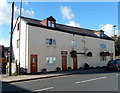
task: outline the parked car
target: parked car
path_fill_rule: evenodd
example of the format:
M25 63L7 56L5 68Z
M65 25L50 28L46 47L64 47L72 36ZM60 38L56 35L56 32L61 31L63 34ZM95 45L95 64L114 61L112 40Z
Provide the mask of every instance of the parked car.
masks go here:
M117 60L112 60L108 61L107 68L109 70L120 70L120 59L115 59Z

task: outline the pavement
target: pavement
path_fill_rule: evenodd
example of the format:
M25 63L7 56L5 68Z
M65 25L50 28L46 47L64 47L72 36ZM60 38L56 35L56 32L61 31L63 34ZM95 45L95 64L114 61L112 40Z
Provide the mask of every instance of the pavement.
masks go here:
M110 72L108 71L104 68L100 69L96 69L84 70L68 71L56 72L41 74L34 74L22 75L14 76L4 75L6 74L2 75L1 73L0 77L2 77L2 83L9 83L18 82L32 80L41 79L55 77L63 76L68 75L77 74L77 73L81 74L85 74L98 73L106 73Z
M120 89L119 86L120 83L119 78L120 73L119 73L115 71L108 71L104 69L95 69L93 70L85 70L69 71L69 74L72 73L73 73L72 75L67 75L49 78L47 77L42 79L28 80L21 82L5 83L2 84L2 93L15 93L29 93L44 92L42 93L49 91L53 93L58 91L58 92L60 91L65 92L63 91L73 92L86 93L90 93L91 90L91 93L119 93L118 90ZM57 72L53 72L55 73L49 73L43 75L46 76L47 74L51 75L52 74L57 74ZM63 71L65 72L61 72L58 74L63 74L68 73L68 71ZM36 76L35 74L34 76Z

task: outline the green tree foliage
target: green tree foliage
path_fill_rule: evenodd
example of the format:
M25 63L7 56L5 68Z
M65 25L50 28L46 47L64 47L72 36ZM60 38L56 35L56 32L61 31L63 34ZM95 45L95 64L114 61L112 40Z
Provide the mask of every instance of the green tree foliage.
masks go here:
M120 36L116 38L115 41L115 46L116 56L120 55Z
M115 41L115 54L116 56L120 56L120 36L115 35L115 36L110 37L113 38Z

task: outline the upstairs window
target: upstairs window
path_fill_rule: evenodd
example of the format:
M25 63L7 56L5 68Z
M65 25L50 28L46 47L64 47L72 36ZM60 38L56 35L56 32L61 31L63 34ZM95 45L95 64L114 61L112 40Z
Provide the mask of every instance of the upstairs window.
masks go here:
M46 38L46 43L47 45L51 45L52 43L52 39L48 38Z
M104 37L104 32L101 32L100 35L100 37Z
M56 40L55 39L47 38L46 39L46 44L49 45L56 45Z
M48 20L48 27L50 27L54 28L55 26L55 22L53 21Z
M51 21L48 20L48 27L51 27Z
M103 49L107 48L106 47L106 44L100 44L100 48Z
M53 46L54 45L56 45L56 40L54 38L52 41Z
M53 27L54 29L55 25L54 21L51 21L51 27Z

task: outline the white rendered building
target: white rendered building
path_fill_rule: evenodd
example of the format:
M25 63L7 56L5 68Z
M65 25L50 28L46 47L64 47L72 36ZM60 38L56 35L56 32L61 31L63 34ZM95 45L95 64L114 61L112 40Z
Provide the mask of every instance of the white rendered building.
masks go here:
M23 72L29 73L33 73L40 72L44 69L48 71L54 71L57 69L55 68L60 68L62 70L66 70L69 68L71 68L75 70L81 68L79 67L83 67L85 63L87 63L91 66L95 67L100 66L100 67L105 66L110 59L115 57L114 42L115 41L103 33L105 32L101 30L97 31L86 29L75 27L68 26L60 24L57 24L55 19L51 16L42 21L38 20L24 17L21 17L21 25L20 22L20 17L18 17L14 28L13 35L13 51L14 59L18 66L20 62L20 67Z

